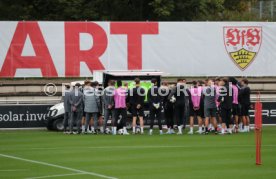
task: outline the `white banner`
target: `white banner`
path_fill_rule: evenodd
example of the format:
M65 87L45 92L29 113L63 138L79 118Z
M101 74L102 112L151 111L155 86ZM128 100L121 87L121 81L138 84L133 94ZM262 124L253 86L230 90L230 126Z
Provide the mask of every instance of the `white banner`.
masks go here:
M23 22L0 22L0 77L68 77L91 76L94 70L159 70L173 76L276 76L276 23L264 22L34 22Z

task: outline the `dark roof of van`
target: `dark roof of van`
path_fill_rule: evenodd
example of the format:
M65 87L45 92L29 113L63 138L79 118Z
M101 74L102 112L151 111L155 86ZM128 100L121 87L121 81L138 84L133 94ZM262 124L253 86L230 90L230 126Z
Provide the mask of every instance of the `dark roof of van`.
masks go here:
M105 71L104 73L109 75L116 76L163 76L164 74L164 72L156 71Z

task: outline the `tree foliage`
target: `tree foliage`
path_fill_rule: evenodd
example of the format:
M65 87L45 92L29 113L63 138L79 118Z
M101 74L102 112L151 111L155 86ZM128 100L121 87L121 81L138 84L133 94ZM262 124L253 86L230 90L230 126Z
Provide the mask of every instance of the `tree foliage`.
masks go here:
M0 0L0 20L30 20L73 21L87 20L92 21L161 21L218 21L222 20L226 21L239 20L244 20L248 21L259 20L256 16L250 12L250 4L255 2L258 0Z

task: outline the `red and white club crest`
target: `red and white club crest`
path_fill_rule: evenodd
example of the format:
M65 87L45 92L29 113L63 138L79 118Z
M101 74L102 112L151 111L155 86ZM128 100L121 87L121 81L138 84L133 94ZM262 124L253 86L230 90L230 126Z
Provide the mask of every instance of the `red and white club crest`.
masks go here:
M241 70L245 70L254 60L259 52L262 41L262 27L258 26L228 26L224 27L224 42L226 49L226 50L230 57L234 62Z

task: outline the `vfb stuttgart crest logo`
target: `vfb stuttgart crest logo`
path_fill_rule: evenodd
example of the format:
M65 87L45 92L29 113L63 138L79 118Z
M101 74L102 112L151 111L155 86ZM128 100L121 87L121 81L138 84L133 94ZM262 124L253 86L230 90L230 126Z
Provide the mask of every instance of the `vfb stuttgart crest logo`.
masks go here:
M227 52L236 65L242 70L244 70L253 62L257 55L260 49L262 41L262 27L256 26L245 27L241 26L242 27L232 26L226 26L228 27L224 27L224 41Z

